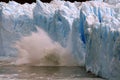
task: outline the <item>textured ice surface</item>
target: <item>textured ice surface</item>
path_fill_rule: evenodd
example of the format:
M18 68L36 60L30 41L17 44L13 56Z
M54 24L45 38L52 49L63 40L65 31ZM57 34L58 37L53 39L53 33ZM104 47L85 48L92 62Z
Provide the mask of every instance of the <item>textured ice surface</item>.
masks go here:
M82 43L79 37L79 33L75 33L78 32L76 29L73 29L79 26L78 22L79 22L79 20L75 23L74 23L75 25L73 25L73 23L75 19L79 17L79 5L82 4L78 2L74 3L63 1L53 1L49 4L47 3L43 3L38 0L37 1L34 11L33 9L33 12L35 24L38 26L41 26L47 33L48 31L48 33L53 40L58 42L64 47L70 46L69 47L74 54L77 58L79 61L80 65L83 65L85 61L84 62L85 56L84 48L81 48L84 46L81 46ZM72 30L76 30L77 31L75 31ZM78 24L77 26L76 25L77 24Z
M36 31L36 26L38 26L45 30L53 40L59 42L63 47L67 47L69 44L69 47L76 58L79 62L79 64L85 65L87 70L91 71L97 75L115 80L119 80L120 76L120 5L119 0L102 0L90 1L79 3L81 2L76 2L72 3L67 1L63 1L55 0L50 3L42 3L41 1L37 0L37 2L32 4L27 4L27 3L22 5L17 3L13 1L6 3L0 2L0 56L16 56L17 52L12 46L13 43L18 40L23 36L30 35L32 31Z
M120 3L120 0L88 0L91 1L98 1L105 2L111 4L115 4Z
M115 78L112 80L119 80L120 72L119 66L120 67L119 55L120 51L119 50L120 30L120 23L119 14L120 16L119 9L119 4L116 5L118 6L109 5L105 3L101 2L87 2L82 4L81 13L81 18L80 18L82 22L81 23L81 24L85 23L84 24L83 28L82 26L79 27L82 27L82 35L83 40L85 40L86 48L87 52L86 57L86 66L87 70L89 70L96 74L106 78Z
M1 15L0 22L1 22L0 27L0 41L2 45L0 46L1 48L1 53L0 55L5 56L14 56L16 53L14 48L12 48L12 45L14 41L20 38L20 36L25 35L27 35L32 29L34 32L34 28L36 28L32 26L34 26L33 21L33 17L32 12L33 8L35 5L34 3L32 4L31 5L26 3L27 4L22 5L13 1L9 2L8 4L6 3L1 2L0 4L1 10L0 17ZM29 8L30 7L32 8Z
M16 56L17 51L13 47L14 42L18 40L23 36L26 36L31 34L31 32L36 31L36 26L38 26L45 30L53 40L58 42L64 47L68 47L69 45L69 48L75 55L79 61L80 66L81 65L84 65L85 61L85 55L84 48L81 47L82 42L79 37L79 33L73 37L70 35L77 34L74 32L72 32L74 25L73 26L74 19L79 17L79 7L81 3L79 2L72 3L70 2L56 0L51 2L52 3L42 3L41 1L37 0L37 2L32 4L27 4L27 3L22 5L13 1L8 2L10 3L5 3L1 2L0 4L1 8L1 33L0 40L1 39L0 43L2 44L0 50L1 48L1 56ZM79 26L78 24L77 28ZM73 42L71 41L74 40ZM75 42L76 41L78 42Z

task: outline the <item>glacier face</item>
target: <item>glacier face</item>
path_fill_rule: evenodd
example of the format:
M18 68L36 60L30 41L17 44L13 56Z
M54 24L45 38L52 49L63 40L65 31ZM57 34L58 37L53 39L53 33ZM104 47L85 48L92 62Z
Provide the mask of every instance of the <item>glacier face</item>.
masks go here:
M21 37L21 36L26 35L32 30L34 31L35 29L33 21L32 11L35 5L34 3L30 5L28 4L26 4L22 5L13 1L12 1L7 4L2 2L0 3L1 11L0 16L1 16L0 20L1 22L0 33L1 31L0 35L1 43L2 43L1 48L2 49L1 52L2 52L1 56L14 56L16 54L16 50L13 48L11 47L13 47L12 44ZM29 8L30 7L32 8Z
M83 20L82 18L82 23L84 23L84 26L81 28L83 32L83 37L85 41L87 53L86 56L86 62L85 62L87 70L91 71L96 74L102 76L106 78L114 78L114 80L116 80L120 78L119 76L120 71L118 67L119 67L119 57L118 59L119 53L119 48L118 50L119 42L119 37L120 26L119 28L120 23L119 16L118 18L119 12L119 7L117 6L109 5L105 3L91 2L87 3L87 2L82 5L85 7L82 7L83 11L81 13ZM95 5L93 7L93 4L97 4Z
M60 1L52 1L50 4L46 3L42 3L41 1L37 0L37 2L32 4L27 4L27 3L22 5L13 1L10 1L8 4L3 2L0 3L1 9L1 36L0 34L1 40L1 45L2 43L0 50L1 48L1 56L16 56L17 52L17 50L15 49L13 44L23 36L26 36L31 34L31 32L36 31L36 26L38 26L45 30L53 40L58 42L64 47L68 47L68 45L70 50L78 57L81 57L76 59L80 60L79 61L79 65L84 65L85 61L85 52L84 48L80 48L80 51L79 48L82 43L82 41L77 39L76 38L78 46L74 45L76 44L75 40L73 43L72 40L77 37L78 39L80 35L76 35L76 37L70 37L76 32L72 32L72 31L74 27L72 23L73 23L74 19L79 17L79 8L78 8L81 3L80 2L70 3L72 2ZM74 47L72 46L73 44L74 46ZM80 53L82 54L77 54ZM77 47L77 51L76 49ZM32 8L29 8L30 7Z
M77 3L72 3L64 1L53 1L49 4L40 2L41 1L37 0L36 6L33 11L34 21L37 26L39 26L45 30L53 40L59 42L63 47L67 47L69 46L72 52L76 56L79 61L80 66L81 65L84 65L85 59L85 50L82 45L81 47L82 42L80 38L79 39L79 34L78 32L76 36L76 31L73 31L76 25L77 28L78 28L79 24L78 23L78 20L77 23L75 22L77 21L74 21L74 20L79 17L79 7L76 5L80 5L82 3L76 2ZM73 26L73 21L75 24L75 26L74 24Z
M27 4L27 3L22 5L13 1L11 1L8 3L0 2L0 52L0 56L16 56L17 52L17 50L13 48L13 45L15 41L19 40L22 36L26 36L31 34L31 32L36 31L36 26L38 26L45 30L48 33L52 40L59 42L63 47L65 47L69 46L69 47L76 58L79 62L80 65L84 65L88 71L90 71L96 74L97 75L107 78L115 80L119 80L120 72L120 56L119 52L120 35L119 37L120 31L120 5L119 0L114 1L112 0L97 0L84 2L80 3L81 2L76 2L72 3L68 1L63 1L55 0L50 3L42 3L41 1L37 0L37 2L32 4ZM103 2L108 2L106 3Z

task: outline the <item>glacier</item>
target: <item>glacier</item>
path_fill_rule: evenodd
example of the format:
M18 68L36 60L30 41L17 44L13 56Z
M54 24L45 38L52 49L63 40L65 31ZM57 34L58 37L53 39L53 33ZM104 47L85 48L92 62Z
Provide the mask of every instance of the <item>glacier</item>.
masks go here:
M0 2L0 56L3 57L13 57L17 56L18 52L16 51L18 50L13 47L13 44L24 36L28 36L29 35L33 32L37 32L36 26L40 27L41 28L47 32L51 39L61 44L63 48L64 47L70 46L69 47L77 60L78 61L80 66L85 66L87 70L99 76L112 80L119 80L120 78L120 26L120 1L118 0L94 0L83 2L74 2L74 3L67 1L54 0L49 3L44 3L38 0L35 2L37 3L27 4L29 3L21 4L20 4L14 1L9 1L9 3Z
M103 77L112 79L113 80L118 80L120 78L119 71L119 57L118 59L119 53L119 48L118 50L119 44L119 34L120 26L119 28L120 23L119 16L119 4L116 5L116 6L105 4L107 3L99 2L88 2L81 4L85 7L80 8L84 10L80 12L81 17L80 20L82 19L81 26L80 26L82 30L80 31L83 37L82 37L85 42L86 46L86 51L87 49L86 56L86 60L85 65L86 63L86 69L89 71L91 71L96 74ZM94 6L92 5L95 4Z

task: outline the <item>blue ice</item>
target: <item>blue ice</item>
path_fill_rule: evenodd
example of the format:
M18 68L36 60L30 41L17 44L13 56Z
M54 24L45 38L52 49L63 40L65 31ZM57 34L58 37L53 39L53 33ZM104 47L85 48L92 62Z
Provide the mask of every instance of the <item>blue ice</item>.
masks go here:
M45 30L48 33L52 40L59 42L63 47L67 47L68 45L72 46L70 48L73 54L74 54L80 65L85 66L87 70L92 72L97 75L102 76L102 77L114 80L119 80L120 76L120 45L120 5L119 0L98 0L83 2L76 2L72 3L68 1L65 1L55 0L49 3L44 3L38 0L36 2L36 3L29 4L27 3L23 4L23 5L13 1L11 1L8 3L0 2L0 56L8 56L12 57L17 55L17 51L13 46L14 42L18 40L23 36L25 36L29 35L33 32L36 32L36 26L38 26ZM69 40L70 44L67 44Z

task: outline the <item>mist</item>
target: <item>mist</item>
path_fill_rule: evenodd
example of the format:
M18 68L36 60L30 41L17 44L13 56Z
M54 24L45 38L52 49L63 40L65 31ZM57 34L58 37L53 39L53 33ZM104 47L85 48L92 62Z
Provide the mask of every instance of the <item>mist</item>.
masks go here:
M33 32L31 35L23 37L18 41L16 42L14 47L18 50L18 55L16 61L13 63L16 65L23 65L40 66L78 66L77 62L70 50L70 45L69 45L65 48L60 45L59 43L52 40L45 31L40 28L39 29L38 27L37 32ZM69 42L71 41L67 41ZM69 44L71 43L67 43Z

